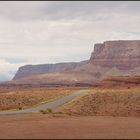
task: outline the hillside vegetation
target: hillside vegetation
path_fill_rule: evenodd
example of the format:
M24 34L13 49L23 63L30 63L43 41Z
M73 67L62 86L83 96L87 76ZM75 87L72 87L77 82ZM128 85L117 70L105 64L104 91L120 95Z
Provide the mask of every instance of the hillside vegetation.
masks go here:
M29 107L35 105L45 102L47 102L51 100L53 100L62 96L70 94L77 90L78 89L70 88L25 88L27 89L19 88L7 88L9 89L4 88L0 88L0 110L18 109L21 109Z
M88 94L68 104L64 107L59 109L58 112L60 111L62 114L62 112L66 114L73 115L81 115L86 116L91 115L96 116L131 116L140 117L140 87L134 87L129 89L125 88L112 88L106 89L108 88L100 89L102 88L91 89Z

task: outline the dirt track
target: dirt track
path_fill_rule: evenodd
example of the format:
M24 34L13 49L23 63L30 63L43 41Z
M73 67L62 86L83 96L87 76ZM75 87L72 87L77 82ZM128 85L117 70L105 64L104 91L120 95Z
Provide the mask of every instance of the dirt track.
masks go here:
M120 117L58 117L48 117L47 115L33 114L29 114L31 115L27 115L5 116L1 116L0 119L0 138L25 138L23 139L30 138L47 138L51 139L56 138L74 138L72 139L81 138L106 138L106 139L110 138L114 139L115 138L132 138L130 139L140 138L140 118Z
M46 103L31 107L32 108L29 108L21 110L12 110L4 111L0 111L0 115L7 115L22 114L35 112L39 112L39 111L44 109L44 110L48 108L54 109L59 107L75 98L87 92L85 91L87 90L81 90L77 91L69 95L65 95L65 96L55 100L51 102Z

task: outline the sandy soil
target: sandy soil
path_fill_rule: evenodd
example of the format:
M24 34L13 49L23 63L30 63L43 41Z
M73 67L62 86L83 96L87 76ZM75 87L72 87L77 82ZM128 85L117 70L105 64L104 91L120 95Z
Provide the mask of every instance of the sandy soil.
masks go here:
M43 102L47 102L48 101L53 100L62 96L68 95L79 89L69 88L16 88L0 88L0 110L7 110L14 109L25 108L32 107L34 105L39 104Z
M99 88L95 89L89 90L89 93L87 95L83 96L82 97L72 101L72 102L65 105L58 109L56 110L65 114L65 113L71 115L90 116L88 115L99 116L111 116L130 117L140 117L140 88L135 88L127 89L123 88L117 89L97 89Z
M140 118L128 117L102 117L98 116L74 117L63 116L59 117L54 117L46 115L36 114L30 114L26 115L6 116L1 116L0 119L0 137L1 139L10 138L25 138L23 139L30 138L47 138L51 139L56 138L74 138L72 139L81 138L106 138L106 139L110 138L114 139L115 138L132 138L130 139L140 138Z

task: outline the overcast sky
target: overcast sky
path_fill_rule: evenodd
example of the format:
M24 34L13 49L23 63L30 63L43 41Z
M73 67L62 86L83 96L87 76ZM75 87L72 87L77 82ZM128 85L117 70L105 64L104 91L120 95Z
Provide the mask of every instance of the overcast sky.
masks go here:
M12 1L14 2L6 1L0 1L0 81L7 80L11 79L18 68L23 65L30 64L55 63L59 62L80 61L84 60L89 59L91 51L92 51L95 43L99 43L108 40L113 40L140 39L140 2L126 1L111 1L113 2L102 1L96 2L98 1L62 1L56 2L46 1Z

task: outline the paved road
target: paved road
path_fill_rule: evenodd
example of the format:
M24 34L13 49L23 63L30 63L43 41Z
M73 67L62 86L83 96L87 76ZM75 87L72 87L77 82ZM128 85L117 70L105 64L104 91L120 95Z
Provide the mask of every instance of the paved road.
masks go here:
M24 114L28 113L37 112L41 110L43 110L49 108L53 109L57 108L70 101L76 97L86 93L86 90L79 90L79 91L72 93L74 94L67 95L59 99L57 99L54 101L47 103L42 104L37 106L26 109L20 110L6 111L2 111L1 110L0 115L8 115L21 114L23 113Z

